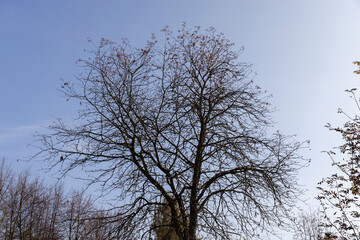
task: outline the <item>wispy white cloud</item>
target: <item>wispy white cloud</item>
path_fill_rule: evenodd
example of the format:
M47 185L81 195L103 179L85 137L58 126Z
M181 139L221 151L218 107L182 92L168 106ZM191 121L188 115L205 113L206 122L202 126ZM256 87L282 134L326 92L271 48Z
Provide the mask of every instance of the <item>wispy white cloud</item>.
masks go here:
M20 138L28 137L35 133L35 131L41 128L41 125L21 125L23 126L19 126L10 128L0 128L0 142L9 141L13 141Z

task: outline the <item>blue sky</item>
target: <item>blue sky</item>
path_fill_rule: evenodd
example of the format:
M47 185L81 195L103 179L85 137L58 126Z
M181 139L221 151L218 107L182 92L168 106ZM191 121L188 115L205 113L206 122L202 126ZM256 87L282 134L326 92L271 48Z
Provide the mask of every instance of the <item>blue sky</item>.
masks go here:
M274 96L271 103L279 110L273 115L277 123L276 128L287 134L297 134L299 140L309 139L311 143L311 151L305 151L304 155L312 159L311 166L301 172L300 181L310 190L308 194L309 198L314 197L316 183L331 172L330 161L321 151L330 149L340 143L340 138L323 127L326 122L340 124L346 119L336 113L339 106L351 114L355 113L354 106L344 90L348 88L360 87L360 76L353 74L356 69L352 62L360 59L360 0L226 0L222 1L208 0L185 0L177 1L155 0L140 1L110 0L63 1L43 0L32 1L22 0L0 0L0 157L4 157L16 170L34 165L33 169L37 170L42 163L26 163L16 160L32 154L34 150L26 145L33 142L32 135L37 131L41 132L58 116L69 120L76 112L77 107L67 101L60 92L61 78L71 81L82 70L74 63L78 58L86 56L84 49L92 48L87 41L88 36L96 42L102 37L118 42L125 36L136 46L140 47L154 33L158 33L161 28L168 25L175 30L185 20L189 26L199 25L205 28L211 26L224 33L239 48L244 45L245 51L239 60L252 63L254 69L257 73L256 82Z

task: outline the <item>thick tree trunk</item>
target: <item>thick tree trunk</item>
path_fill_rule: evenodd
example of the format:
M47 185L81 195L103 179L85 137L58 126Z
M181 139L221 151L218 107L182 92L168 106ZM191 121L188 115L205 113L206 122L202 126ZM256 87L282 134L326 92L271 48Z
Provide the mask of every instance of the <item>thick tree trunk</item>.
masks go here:
M197 203L198 203L197 199L198 193L198 187L200 179L201 168L202 158L203 148L205 140L206 127L204 123L202 122L201 124L200 137L195 160L195 163L193 176L191 193L190 202L190 209L189 230L189 240L196 240L197 219L198 217L198 208ZM203 121L203 119L200 120Z

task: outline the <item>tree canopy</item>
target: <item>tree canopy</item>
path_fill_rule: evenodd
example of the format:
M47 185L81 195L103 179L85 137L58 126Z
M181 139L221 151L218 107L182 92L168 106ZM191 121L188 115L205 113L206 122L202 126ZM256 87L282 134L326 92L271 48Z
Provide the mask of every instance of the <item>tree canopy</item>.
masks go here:
M297 152L302 145L290 136L283 135L280 131L270 132L273 122L271 116L272 111L266 94L254 82L250 65L239 61L240 51L233 50L233 44L213 28L203 31L198 27L189 30L185 25L175 33L167 27L162 30L164 38L159 42L154 34L143 48L133 48L126 39L119 44L104 39L90 51L90 57L79 61L84 68L84 73L78 76L75 82L64 82L63 89L70 101L76 99L81 103L79 114L74 124L66 124L61 120L50 127L52 133L42 136L42 145L40 154L50 161L53 166L60 166L63 174L77 168L84 169L92 183L101 183L104 191L116 194L118 202L117 208L122 222L133 222L135 228L131 230L138 239L146 239L154 234L161 226L153 223L158 209L167 209L169 220L165 221L168 229L176 234L180 240L209 239L225 239L243 237L252 238L259 233L281 225L299 192L296 176L300 167L306 164Z

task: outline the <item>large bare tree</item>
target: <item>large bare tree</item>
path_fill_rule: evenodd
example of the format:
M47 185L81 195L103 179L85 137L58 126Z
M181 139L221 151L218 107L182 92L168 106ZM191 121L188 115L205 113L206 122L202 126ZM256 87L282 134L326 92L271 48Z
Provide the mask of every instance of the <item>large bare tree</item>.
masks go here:
M81 107L77 121L73 124L66 124L60 120L50 127L53 133L42 137L41 154L51 161L53 166L60 166L64 174L76 168L84 169L93 183L101 183L105 191L116 194L121 220L134 223L130 229L140 240L149 237L159 228L154 222L159 209L165 207L169 210L171 220L166 222L181 240L208 239L227 239L240 236L254 237L258 232L281 224L298 193L296 178L297 171L304 163L296 152L303 145L277 131L273 134L268 132L273 123L270 115L271 111L267 97L258 86L254 85L250 65L237 61L241 51L234 51L232 43L212 28L203 31L198 27L191 29L184 27L174 33L166 27L163 31L165 38L158 43L154 34L143 49L133 48L126 39L119 44L104 39L91 51L88 59L80 60L85 70L74 83L64 82L64 90L70 101L80 101Z

